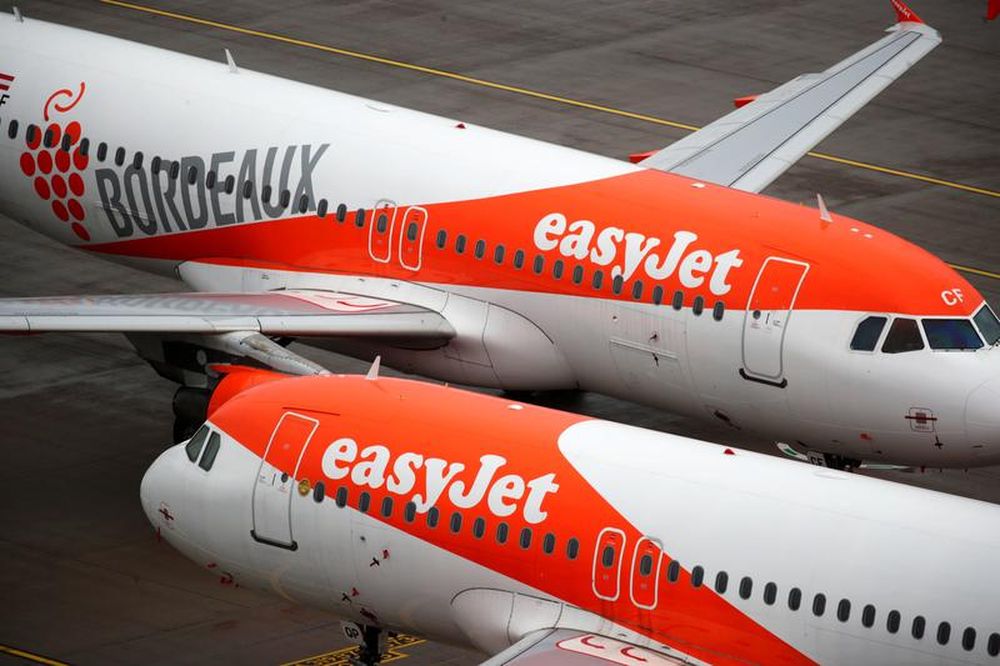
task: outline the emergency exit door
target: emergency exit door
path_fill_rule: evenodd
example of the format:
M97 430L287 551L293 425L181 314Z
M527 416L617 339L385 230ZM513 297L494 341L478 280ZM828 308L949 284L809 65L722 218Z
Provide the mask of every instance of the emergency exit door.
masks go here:
M784 377L783 356L783 346L790 317L798 294L809 268L809 264L799 261L769 256L760 270L749 300L744 322L742 348L744 369L742 373L745 378L762 380L782 387L788 383Z
M293 550L297 548L291 526L291 502L295 493L295 477L304 451L318 424L317 419L291 412L284 412L275 427L260 464L252 493L253 538L259 542Z

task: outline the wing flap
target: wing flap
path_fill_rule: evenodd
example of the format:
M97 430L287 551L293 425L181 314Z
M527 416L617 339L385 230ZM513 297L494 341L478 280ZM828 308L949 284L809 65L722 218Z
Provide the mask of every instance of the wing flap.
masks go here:
M0 333L76 332L173 333L216 334L242 331L285 336L323 336L447 340L454 336L454 330L440 313L415 305L348 294L310 290L289 290L257 293L192 293L80 296L0 299Z
M940 35L931 27L911 19L889 28L890 34L823 72L802 75L763 95L640 162L641 166L678 174L751 192L761 191L840 125L941 42Z

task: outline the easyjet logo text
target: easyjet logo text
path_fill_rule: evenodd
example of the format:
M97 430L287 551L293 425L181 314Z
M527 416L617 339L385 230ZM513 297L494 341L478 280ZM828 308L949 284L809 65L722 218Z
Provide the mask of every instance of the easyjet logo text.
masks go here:
M302 212L300 202L306 201L305 211L315 210L316 202L313 185L313 172L330 144L322 144L316 149L311 145L272 147L259 155L257 149L246 150L238 159L235 151L217 152L204 159L199 156L186 156L175 162L165 160L145 165L132 163L124 167L95 169L95 176L102 207L115 234L122 239L138 233L148 236L171 232L203 229L211 224L217 226L279 217L289 211ZM293 177L298 178L295 187L289 187ZM269 197L262 197L266 185Z
M343 437L331 443L323 454L321 463L323 474L332 480L349 479L354 485L376 489L384 487L388 492L410 498L419 513L425 513L444 496L458 509L470 509L484 504L495 517L508 517L520 512L527 524L536 524L546 520L547 513L542 506L547 496L558 491L554 472L529 479L515 473L503 473L508 461L501 455L487 454L480 456L478 468L466 470L466 464L406 451L394 458L389 448L378 443L361 448L353 438Z
M654 281L666 280L675 275L684 288L695 289L707 282L711 293L721 297L732 289L729 280L730 271L744 264L737 249L715 255L709 250L697 247L698 235L692 231L680 230L674 233L672 242L668 245L658 238L612 226L600 228L589 220L568 221L565 215L555 212L541 218L534 229L533 242L540 251L558 250L563 256L581 261L587 260L599 266L610 266L611 276L628 280L640 269Z

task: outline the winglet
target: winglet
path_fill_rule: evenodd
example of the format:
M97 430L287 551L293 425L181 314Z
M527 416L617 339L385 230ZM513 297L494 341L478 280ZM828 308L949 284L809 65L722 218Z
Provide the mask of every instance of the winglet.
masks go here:
M817 192L817 200L818 206L820 213L820 219L825 222L830 223L832 222L832 219L826 205L824 200L821 194Z
M906 22L915 23L925 23L922 19L901 0L890 0L897 17L897 23L902 23Z
M225 54L227 62L230 73L236 74L240 72L229 49L225 47Z
M380 361L381 357L379 354L374 360L372 365L369 370L366 376L366 380L373 380L378 379L379 375L380 365Z

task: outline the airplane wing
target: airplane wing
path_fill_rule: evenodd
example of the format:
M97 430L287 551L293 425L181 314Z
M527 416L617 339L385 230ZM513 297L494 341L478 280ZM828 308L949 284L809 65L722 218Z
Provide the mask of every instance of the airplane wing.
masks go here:
M656 651L604 636L568 629L550 629L531 633L507 649L484 662L481 666L604 666L616 664L627 666L642 664L646 666L673 666L704 663L667 648L671 653Z
M198 292L125 295L73 296L0 299L0 333L83 332L223 334L233 332L252 332L276 336L356 337L446 341L455 335L454 329L440 313L415 305L342 293L314 290L281 290L255 293L204 293Z
M682 175L750 192L760 192L818 143L941 42L940 34L925 23L899 0L891 0L897 15L897 23L888 30L890 34L821 73L803 74L639 162L641 166Z

